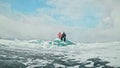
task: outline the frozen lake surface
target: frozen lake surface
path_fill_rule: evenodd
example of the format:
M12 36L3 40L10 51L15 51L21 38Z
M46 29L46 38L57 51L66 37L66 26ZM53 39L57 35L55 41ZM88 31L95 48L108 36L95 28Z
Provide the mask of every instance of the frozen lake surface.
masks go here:
M21 40L6 40L0 39L0 68L120 68L120 42L116 42L98 43L91 43L87 44L83 43L72 43L67 41L66 43L62 42L61 42L57 39L53 41L49 41L35 40L27 40L29 41Z

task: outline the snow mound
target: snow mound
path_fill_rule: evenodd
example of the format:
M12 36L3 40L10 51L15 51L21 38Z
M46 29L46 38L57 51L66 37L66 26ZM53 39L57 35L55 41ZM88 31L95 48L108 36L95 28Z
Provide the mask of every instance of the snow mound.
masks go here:
M53 45L64 46L70 45L74 45L76 44L71 41L67 40L65 42L60 40L61 39L56 39L54 40L49 42L49 44Z

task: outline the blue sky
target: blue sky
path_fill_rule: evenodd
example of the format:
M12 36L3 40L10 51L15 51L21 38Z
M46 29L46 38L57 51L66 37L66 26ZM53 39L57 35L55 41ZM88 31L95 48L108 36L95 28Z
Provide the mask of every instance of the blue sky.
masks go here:
M52 17L58 21L57 23L60 24L67 26L74 26L79 27L90 28L94 28L100 23L98 22L102 19L100 17L96 17L95 15L96 11L97 13L96 8L92 7L91 3L90 5L88 4L86 8L86 6L84 7L83 5L83 9L80 10L83 11L79 13L82 14L82 18L77 17L79 18L76 20L72 19L68 16L63 15L62 13L58 13L56 14L52 13L51 17ZM58 7L56 5L52 5L48 4L48 1L50 0L1 0L4 4L4 2L10 4L13 11L17 11L24 14L35 15L37 15L37 11L38 7L40 9L44 9L44 12L49 11L46 13L50 15L50 12ZM60 19L61 15L63 17L67 17L67 19L62 20ZM59 22L61 23L58 23Z
M42 8L49 7L46 3L46 0L0 0L3 2L9 3L11 6L13 10L19 11L23 13L30 14L36 13L36 9L38 8Z
M9 38L28 39L43 39L48 40L55 39L57 34L59 31L63 32L64 30L67 34L67 37L71 40L75 41L88 42L96 42L113 41L120 40L120 33L119 28L120 30L120 23L119 25L120 19L120 13L119 15L120 10L119 5L120 7L120 1L116 0L73 0L75 1L67 0L0 0L0 38Z

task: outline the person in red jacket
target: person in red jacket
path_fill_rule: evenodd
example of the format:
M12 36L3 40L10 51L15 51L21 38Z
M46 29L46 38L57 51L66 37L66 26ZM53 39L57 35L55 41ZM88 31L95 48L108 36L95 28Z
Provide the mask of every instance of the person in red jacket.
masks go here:
M58 34L58 37L60 40L62 35L60 31Z

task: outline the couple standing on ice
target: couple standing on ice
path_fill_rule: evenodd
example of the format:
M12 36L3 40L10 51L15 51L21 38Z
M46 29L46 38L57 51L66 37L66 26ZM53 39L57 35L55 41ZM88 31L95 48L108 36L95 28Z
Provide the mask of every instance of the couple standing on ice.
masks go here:
M63 33L59 32L58 35L58 37L60 40L65 42L66 40L66 33L64 31Z

